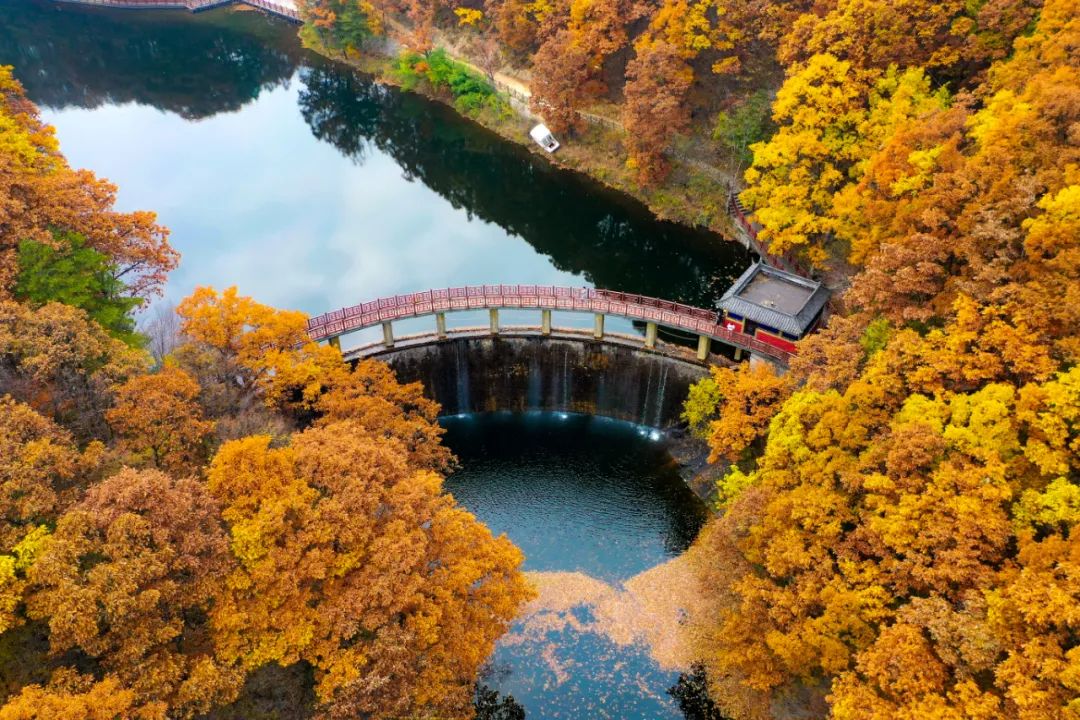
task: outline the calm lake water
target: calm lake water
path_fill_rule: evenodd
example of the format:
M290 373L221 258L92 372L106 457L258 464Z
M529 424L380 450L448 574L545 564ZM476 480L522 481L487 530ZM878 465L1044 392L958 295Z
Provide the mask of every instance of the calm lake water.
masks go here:
M198 285L233 286L264 303L315 313L389 294L460 284L543 283L605 287L711 306L749 261L743 248L709 234L654 220L642 205L552 165L423 98L394 91L301 50L293 26L250 12L108 11L30 0L3 0L0 10L0 64L10 64L57 133L72 165L87 167L119 184L122 209L155 209L183 260L167 284L165 302L176 302ZM497 532L504 531L526 551L528 570L572 572L615 585L685 549L700 524L701 508L687 492L648 433L628 425L582 418L481 416L448 422L450 445L463 459L463 469L448 481L454 493ZM555 717L677 718L663 691L674 680L634 647L617 647L599 636L565 631L542 649L533 641L499 648L492 684L524 700L531 719Z

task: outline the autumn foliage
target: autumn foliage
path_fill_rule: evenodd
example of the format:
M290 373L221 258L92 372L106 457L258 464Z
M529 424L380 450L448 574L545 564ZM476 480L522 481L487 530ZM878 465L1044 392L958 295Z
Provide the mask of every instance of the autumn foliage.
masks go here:
M126 689L114 678L108 677L97 683L92 677L69 674L45 687L34 685L25 687L5 705L0 708L0 720L113 720L120 718L135 720L165 720L165 706L161 703L146 705L138 704L132 691Z
M717 589L695 631L714 695L735 718L767 718L771 698L815 696L828 716L840 720L902 718L1060 720L1076 717L1080 694L1076 637L1080 587L1076 582L1080 489L1080 371L1077 367L1077 189L1080 65L1075 51L1080 35L1076 0L1050 0L1031 33L1016 40L1011 54L968 43L915 54L929 70L997 57L973 92L951 98L932 91L921 72L874 69L849 46L846 55L810 55L790 76L774 107L781 130L755 150L755 187L748 191L773 237L823 262L842 250L857 267L830 328L805 341L789 373L792 393L773 407L759 451L719 482L726 514L711 523L691 552L703 580ZM813 72L815 93L834 78L856 72L876 78L868 101L844 96L845 84L834 84L828 113L802 88ZM709 424L746 410L721 405L730 395L702 385L686 413ZM938 32L928 15L914 23L909 43L922 43ZM815 159L810 156L814 138L841 144ZM788 89L804 94L792 112L783 103ZM884 109L887 122L865 122Z
M125 469L89 489L85 499L63 515L29 573L29 589L26 599L28 617L48 622L50 647L55 654L77 649L97 661L144 702L165 702L176 715L188 716L234 695L243 674L215 661L213 643L202 620L233 561L217 505L202 483L193 479L176 480L156 470Z
M693 386L685 405L684 418L695 432L706 440L710 449L710 461L725 458L732 461L739 459L746 450L766 433L770 421L779 407L792 392L792 383L786 375L778 375L771 365L763 363L755 366L743 365L736 368L714 367L711 377L699 382Z
M222 447L209 470L209 489L222 503L238 564L211 616L223 658L252 668L271 661L286 665L303 659L315 667L318 696L330 706L331 718L372 714L407 715L434 708L450 716L465 715L473 678L516 609L530 593L515 570L523 557L505 538L496 539L441 491L441 479L429 470L411 467L398 444L371 437L360 424L344 420L297 434L289 448L273 449L266 436L234 441Z
M1076 720L1080 712L1080 413L1080 4L1075 0L982 3L855 0L733 3L726 0L488 0L463 6L419 2L303 0L300 6L322 40L350 54L371 34L398 33L423 52L450 27L501 43L509 60L533 65L534 107L571 132L591 102L618 102L629 165L643 184L665 180L676 137L733 103L728 95L755 65L778 63L783 80L771 98L772 134L751 144L744 193L766 244L822 271L837 290L828 326L803 341L786 374L750 365L716 371L692 390L684 417L724 469L717 485L717 511L686 558L705 591L701 611L685 618L716 704L736 720L768 720L796 702L834 720ZM443 491L441 477L452 465L432 403L377 362L346 365L336 349L310 342L303 314L267 307L230 289L199 288L178 307L180 334L159 366L70 301L77 283L39 283L19 297L12 289L50 253L17 251L25 240L50 250L90 248L132 299L151 295L177 260L151 214L115 212L111 185L65 163L53 135L6 68L0 72L0 633L5 653L40 666L40 677L7 687L0 718L188 718L231 703L260 668L291 666L310 678L318 713L327 718L465 717L478 668L530 592L519 572L521 552L491 533Z
M116 187L87 171L72 169L59 151L53 128L43 123L35 106L26 99L10 67L0 66L0 198L5 199L0 205L0 300L7 296L17 273L16 252L20 241L31 240L51 245L56 229L85 237L88 246L112 258L133 296L146 297L159 291L168 271L176 266L179 255L168 245L166 229L156 224L155 214L147 212L121 213L113 209Z
M531 590L518 570L523 557L504 535L497 538L442 490L442 476L454 463L436 420L439 410L418 385L401 385L385 365L367 361L350 368L337 349L310 341L304 314L270 308L229 289L199 288L178 306L178 333L158 346L171 349L156 365L131 337L119 338L79 304L86 283L62 273L115 268L115 287L138 298L155 291L176 259L150 214L116 214L111 185L67 167L51 132L4 68L0 87L0 237L0 296L19 270L18 240L52 243L57 228L80 234L94 249L93 263L67 263L27 298L0 298L0 634L6 664L24 665L30 679L4 678L0 719L193 719L237 701L251 675L270 666L296 666L316 691L314 712L329 718L425 716L468 717L479 669Z
M202 408L198 405L199 385L190 375L172 365L167 365L158 372L134 377L117 388L113 406L106 413L106 418L116 437L115 449L125 454L125 463L134 466L146 465L181 475L196 472L206 461L209 437L214 428L214 423L203 419Z
M785 138L775 152L762 151L761 173L780 172L777 182L799 196L790 211L801 217L781 219L781 228L797 222L796 232L828 233L805 213L817 215L838 184L858 178L848 172L863 141L856 126L877 81L890 73L919 68L939 87L970 92L984 79L990 65L1009 56L1013 40L1028 31L1042 4L1037 0L931 3L924 0L808 0L736 2L727 0L476 0L469 3L409 0L302 0L298 6L308 25L303 32L329 50L353 54L373 35L387 35L417 52L426 53L441 41L489 72L501 68L528 78L531 108L558 132L584 132L588 113L622 123L621 143L629 169L642 184L657 185L667 181L679 138L690 136L703 156L728 153L702 137L715 118L740 106L763 82L772 85L778 68L788 74L782 92L791 99L806 94L810 85L821 86L804 119L782 109L778 123L806 136ZM783 193L753 209L776 210ZM798 158L803 139L811 141L804 158ZM796 164L787 183L783 165Z

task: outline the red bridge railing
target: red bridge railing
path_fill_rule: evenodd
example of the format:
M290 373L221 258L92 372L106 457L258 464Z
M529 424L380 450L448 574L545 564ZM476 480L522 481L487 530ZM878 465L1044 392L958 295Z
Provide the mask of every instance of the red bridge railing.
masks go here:
M639 295L598 289L529 285L485 285L439 289L383 298L326 313L308 320L308 334L314 340L324 340L392 321L452 311L490 309L532 309L596 313L652 322L658 325L708 336L719 341L775 359L786 365L791 359L791 353L740 332L730 330L720 324L717 312L670 301Z
M241 4L259 8L273 14L298 23L302 20L297 9L292 6L267 0L56 0L68 3L127 9L168 9L172 8L185 9L194 12L210 9L214 7L233 4Z

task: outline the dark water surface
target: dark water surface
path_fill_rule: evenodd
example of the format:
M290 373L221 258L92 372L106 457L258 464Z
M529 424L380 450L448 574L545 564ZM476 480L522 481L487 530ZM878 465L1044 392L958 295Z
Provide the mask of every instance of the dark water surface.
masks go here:
M444 419L447 445L458 455L463 467L448 479L446 487L496 533L505 533L525 552L525 571L573 573L566 586L572 591L598 580L619 591L621 583L676 556L689 546L705 519L706 509L680 478L653 430L611 419L556 413L460 415ZM556 627L541 633L525 633L519 621L493 654L491 686L513 695L526 708L529 718L681 718L666 689L676 682L677 673L660 671L644 647L617 645L602 632ZM585 601L572 612L587 623L592 610ZM589 601L595 597L586 591L575 599Z
M550 283L600 286L709 306L748 261L744 249L709 234L657 221L640 204L563 170L422 98L394 91L302 50L294 27L253 12L109 11L34 0L0 0L0 64L10 64L56 130L68 159L118 183L121 208L156 210L183 258L166 291L174 302L198 285L233 286L264 303L316 313L380 296L449 285L492 283ZM672 471L658 445L634 426L584 418L490 416L448 421L450 443L465 465L448 483L464 504L525 549L528 570L573 572L615 585L685 549L701 521L701 509ZM496 652L494 685L525 700L531 719L565 717L662 718L676 713L663 691L674 680L635 648L615 647L598 635L551 637L568 678L553 678L534 645L503 646Z
M654 429L605 418L559 413L493 413L449 417L442 421L447 430L445 441L464 466L447 480L447 488L497 534L505 531L526 554L525 570L541 571L579 571L610 583L625 580L682 552L691 544L703 521L704 506L683 482Z

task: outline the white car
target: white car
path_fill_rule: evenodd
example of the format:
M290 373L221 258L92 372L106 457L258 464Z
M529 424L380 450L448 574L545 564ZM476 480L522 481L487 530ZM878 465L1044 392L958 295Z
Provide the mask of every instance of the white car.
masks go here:
M530 130L530 137L549 153L556 151L560 146L559 142L556 140L547 126L543 124L538 124Z

